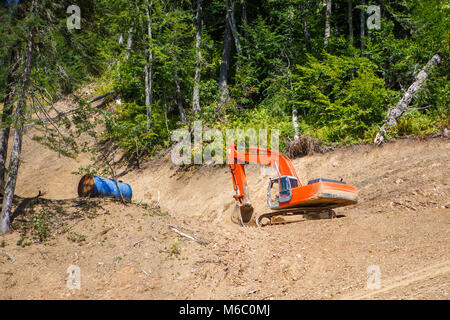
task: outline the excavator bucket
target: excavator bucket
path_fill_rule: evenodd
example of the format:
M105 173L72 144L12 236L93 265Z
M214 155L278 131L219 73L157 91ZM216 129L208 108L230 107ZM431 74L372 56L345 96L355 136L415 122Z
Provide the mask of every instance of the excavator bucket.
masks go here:
M250 204L238 205L238 203L235 207L232 217L232 221L235 223L243 226L251 221L253 215L254 209Z

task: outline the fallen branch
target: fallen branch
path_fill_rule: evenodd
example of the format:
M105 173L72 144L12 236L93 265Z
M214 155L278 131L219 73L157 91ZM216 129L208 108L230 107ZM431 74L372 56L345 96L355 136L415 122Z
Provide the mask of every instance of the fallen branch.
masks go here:
M109 92L108 92L104 94L94 98L86 103L90 104L106 97L107 96L111 95L116 93L116 91L111 91Z
M159 203L159 197L158 199L158 203L157 201L156 205L150 206L149 204L142 202L132 201L133 204L137 206L141 207L147 210L159 209L160 208Z
M114 227L110 227L110 228L104 230L97 234L97 237L102 236L109 232L110 230L114 229Z
M134 247L143 242L144 241L146 240L144 239L137 241L133 244L133 248Z
M196 264L209 263L215 263L220 264L222 261L217 257L212 257L214 258L204 259L200 259L195 262Z
M56 116L42 120L43 123L47 122L51 122L60 118L61 117L74 112L80 109L83 106L80 106L76 107L66 111L60 112L55 109L58 113ZM108 96L117 92L115 91L110 91L100 96L96 97L91 100L88 101L87 104L90 104ZM25 130L27 130L37 125L34 123L32 123L25 126ZM102 108L104 106L104 102L98 106L98 108Z
M403 116L406 112L410 110L409 105L426 80L433 70L434 66L440 63L441 59L439 55L434 55L430 60L416 76L414 82L403 95L401 100L397 104L395 107L389 109L387 115L386 119L376 136L374 143L381 145L385 140L388 131L397 125L398 119Z
M178 234L186 238L196 242L202 245L207 245L208 243L208 241L203 240L189 235L184 233L180 231L175 227L171 225L168 225L169 228Z

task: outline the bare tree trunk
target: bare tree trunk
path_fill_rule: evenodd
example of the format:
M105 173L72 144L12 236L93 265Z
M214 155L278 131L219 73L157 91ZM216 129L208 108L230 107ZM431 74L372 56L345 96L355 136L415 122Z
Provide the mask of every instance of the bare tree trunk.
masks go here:
M247 60L250 61L250 55L248 51L249 42L248 31L247 33L248 24L247 13L246 4L246 0L241 0L242 10L242 18L243 30L246 43L247 47Z
M361 9L360 14L360 32L361 50L362 54L363 54L365 47L365 25L366 21L365 18L364 9ZM365 3L364 0L363 3Z
M25 68L22 77L19 90L19 101L14 112L15 120L15 129L13 146L10 157L10 161L6 184L3 199L1 216L0 221L0 234L4 234L10 231L10 216L17 178L22 144L22 137L26 112L26 96L28 89L30 77L33 53L34 31L32 27L29 31L27 44L25 54ZM33 14L36 9L38 0L33 0L29 14Z
M409 105L426 80L433 70L435 65L439 64L441 61L440 55L434 55L430 60L424 67L417 75L414 82L403 95L402 99L398 102L396 106L392 108L388 111L386 119L384 123L377 134L374 143L378 144L382 144L385 140L386 135L389 130L397 125L398 119L405 114L405 112L409 110Z
M130 54L133 41L133 27L131 27L128 32L127 46L126 49L126 61L128 61L130 57Z
M235 6L235 2L234 0L230 0L229 17L228 24L229 22L230 26L235 43L236 50L238 54L238 61L236 64L236 74L239 70L239 60L242 55L241 43L240 42L239 35L237 31L236 23L234 18Z
M228 75L230 63L231 47L232 36L231 33L230 23L228 22L230 18L229 15L229 10L230 6L229 4L229 0L226 0L226 6L227 10L226 11L225 26L224 43L223 47L222 60L220 69L219 82L219 89L220 99L219 108L229 99L229 95L227 87Z
M348 2L348 20L349 36L351 41L353 42L354 33L353 32L353 11L352 0L347 0Z
M302 13L303 32L304 34L306 51L309 52L311 52L311 38L307 23L307 14L305 4L302 2L300 5L300 9Z
M186 123L187 121L186 114L183 106L183 102L180 85L179 79L177 71L175 71L174 75L174 79L176 86L176 99L179 110L180 116L183 123Z
M11 55L10 64L11 66L8 73L7 82L8 83L6 92L7 94L4 100L3 111L1 119L1 123L2 127L0 131L0 193L3 193L6 175L6 163L8 148L8 144L10 133L10 118L12 114L13 110L13 99L15 95L15 89L13 88L14 78L14 73L18 66L20 57L18 49Z
M163 96L163 100L165 115L165 124L167 132L167 133L170 137L170 132L168 124L168 110L166 98L166 92L164 89Z
M152 107L153 101L153 60L152 37L152 23L150 13L153 4L153 0L146 6L147 28L148 38L145 42L145 58L146 62L144 70L145 82L145 101L147 112L147 130L148 132L151 128ZM147 47L147 41L150 42ZM148 2L145 3L148 4Z
M295 140L299 139L300 135L299 134L298 125L298 121L297 110L295 109L293 109L292 116L292 120L295 133L294 140Z
M12 100L12 94L9 94L7 98L5 99L4 104L2 118L2 125L3 127L0 132L0 193L3 193L6 174L6 161L8 149L8 144L10 133L10 124L8 123L8 119L12 114L13 107Z
M325 34L324 47L326 48L328 47L331 31L330 22L331 14L332 2L331 0L327 0L326 3L326 11L325 30Z
M201 21L201 17L202 7L201 9L202 0L197 0L197 4L196 27L196 43L195 48L196 46L197 59L196 64L194 81L193 98L193 110L194 114L199 114L201 110L200 105L200 98L199 89L201 73L201 61L202 57L201 52L201 30L202 26Z

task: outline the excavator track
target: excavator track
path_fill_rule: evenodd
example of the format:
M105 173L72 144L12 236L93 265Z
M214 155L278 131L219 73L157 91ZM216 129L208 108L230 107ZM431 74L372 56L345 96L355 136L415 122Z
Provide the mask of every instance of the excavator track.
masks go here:
M336 218L335 211L330 208L326 208L320 207L322 208L295 208L277 211L260 214L255 220L257 226L259 227L268 226L266 225L280 224L272 222L272 218L282 216L289 216L302 215L306 216L311 215L318 215L322 213L326 213L326 219L331 219ZM269 222L265 224L262 223L263 219L267 219Z

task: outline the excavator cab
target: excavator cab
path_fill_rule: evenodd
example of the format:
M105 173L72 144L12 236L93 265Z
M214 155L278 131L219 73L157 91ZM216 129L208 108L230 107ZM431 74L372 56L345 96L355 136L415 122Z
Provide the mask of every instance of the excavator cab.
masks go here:
M292 197L292 188L295 188L299 186L298 180L296 177L288 176L279 176L281 177L271 178L269 182L267 197L268 205L271 209L277 209L280 207L280 203L287 203L291 201ZM273 187L277 185L278 193L272 195Z

